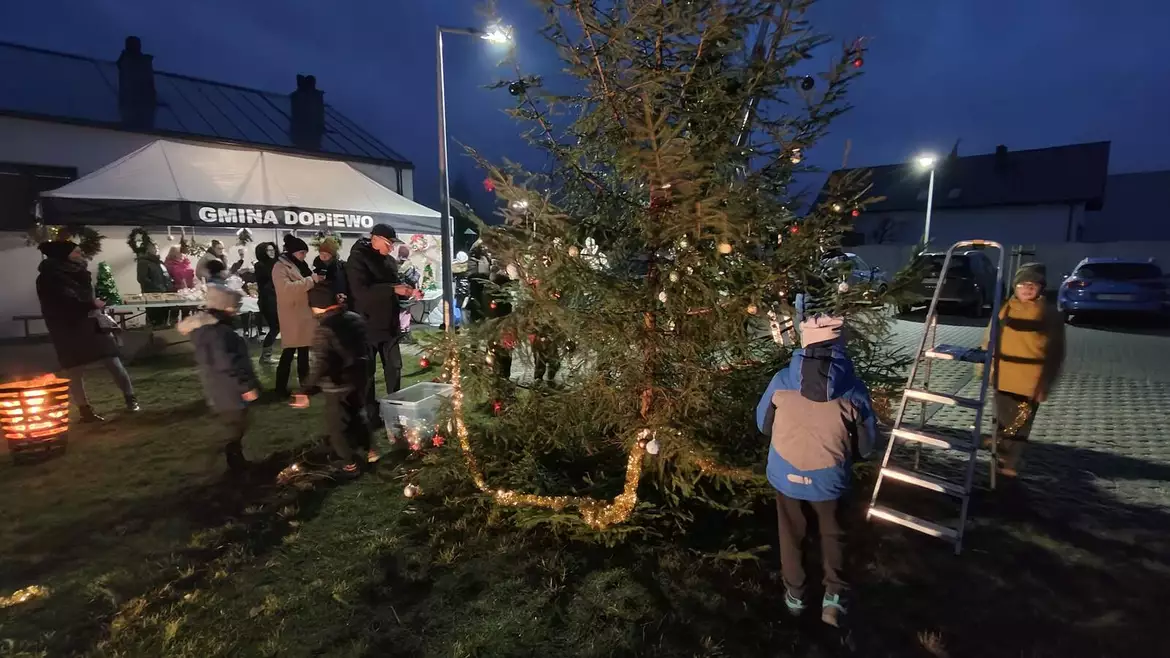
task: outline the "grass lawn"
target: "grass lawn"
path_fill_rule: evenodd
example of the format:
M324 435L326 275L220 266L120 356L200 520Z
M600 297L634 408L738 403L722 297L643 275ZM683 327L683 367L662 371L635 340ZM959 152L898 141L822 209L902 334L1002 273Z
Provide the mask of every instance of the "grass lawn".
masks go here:
M174 356L131 368L145 411L132 418L113 413L107 425L75 429L67 454L48 463L15 467L0 453L0 597L33 584L48 588L48 596L0 609L0 655L191 656L821 656L840 652L840 639L813 620L791 621L783 617L777 555L767 551L757 562L722 562L681 545L663 549L628 544L615 549L559 541L537 530L515 530L501 514L484 514L451 535L429 530L442 492L426 492L425 502L403 497L403 464L386 463L354 483L301 490L276 486L269 478L242 485L224 478L219 440L188 358ZM1036 513L1026 491L996 494L978 505L967 551L955 558L947 546L897 530L858 522L850 544L858 599L853 636L856 656L1170 656L1160 600L1170 587L1167 515L1110 501L1110 513L1096 520ZM320 407L300 412L272 403L257 407L244 449L273 474L320 431ZM98 409L116 409L119 397L100 372L91 384ZM770 543L775 520L768 501L761 501L754 523L760 544ZM406 375L429 379L434 373L417 373L409 358Z

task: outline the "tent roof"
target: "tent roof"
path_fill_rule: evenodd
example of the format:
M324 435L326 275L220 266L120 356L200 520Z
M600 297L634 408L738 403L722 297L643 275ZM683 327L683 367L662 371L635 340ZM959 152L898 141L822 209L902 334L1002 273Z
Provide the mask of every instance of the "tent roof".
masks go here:
M344 162L291 155L230 146L214 146L159 139L93 173L57 189L41 193L46 202L46 223L62 223L52 214L79 214L78 204L89 205L88 219L68 218L91 223L125 223L136 209L152 216L159 224L164 216L176 224L209 222L199 213L203 205L221 209L275 210L284 224L284 211L298 213L366 215L391 224L400 230L431 233L439 233L439 213L399 195Z

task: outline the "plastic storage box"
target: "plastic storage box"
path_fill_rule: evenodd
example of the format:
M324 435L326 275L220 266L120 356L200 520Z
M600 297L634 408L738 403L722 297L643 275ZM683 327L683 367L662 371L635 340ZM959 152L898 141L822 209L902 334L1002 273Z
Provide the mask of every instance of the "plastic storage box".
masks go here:
M442 403L452 395L454 389L452 385L445 383L424 382L415 384L379 399L380 409L388 438L393 442L397 439L408 439L420 435L427 437L434 433L435 422Z

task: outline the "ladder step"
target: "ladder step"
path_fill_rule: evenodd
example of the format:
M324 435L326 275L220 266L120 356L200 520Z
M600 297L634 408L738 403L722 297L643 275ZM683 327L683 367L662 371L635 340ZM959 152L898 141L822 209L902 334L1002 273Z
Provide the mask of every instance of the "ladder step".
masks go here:
M958 406L973 409L980 409L984 404L979 400L915 389L905 389L904 395L908 398L930 403L952 406Z
M942 344L928 350L923 353L924 357L933 359L944 360L952 360L973 363L984 363L986 358L986 350L976 348Z
M874 517L897 524L933 537L956 541L958 537L958 531L953 528L937 524L911 515L878 505L873 505L868 509L867 516Z
M968 452L972 451L972 446L970 438L970 432L963 432L959 430L948 430L944 428L931 428L930 430L916 429L894 428L891 433L895 438L907 441L922 443L936 448Z
M963 486L935 476L919 472L911 471L892 466L887 466L881 470L881 476L926 489L959 497L968 495Z

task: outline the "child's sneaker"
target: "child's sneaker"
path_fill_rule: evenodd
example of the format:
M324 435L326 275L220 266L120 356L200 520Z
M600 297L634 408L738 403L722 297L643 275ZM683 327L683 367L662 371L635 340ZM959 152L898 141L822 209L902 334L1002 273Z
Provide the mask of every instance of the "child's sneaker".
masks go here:
M822 621L827 624L834 627L840 627L841 622L846 613L846 609L840 594L825 594L822 604Z
M367 462L371 464L377 463L381 459L381 455L375 450L371 448L367 454Z
M358 477L362 473L357 463L350 463L343 466L340 471L342 477L348 479L353 479Z
M786 590L785 595L785 605L790 615L794 617L799 617L803 612L805 608L803 601L799 598L794 596L791 592Z

